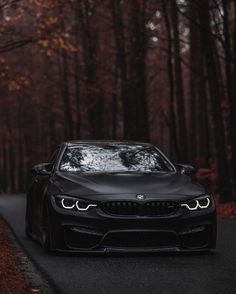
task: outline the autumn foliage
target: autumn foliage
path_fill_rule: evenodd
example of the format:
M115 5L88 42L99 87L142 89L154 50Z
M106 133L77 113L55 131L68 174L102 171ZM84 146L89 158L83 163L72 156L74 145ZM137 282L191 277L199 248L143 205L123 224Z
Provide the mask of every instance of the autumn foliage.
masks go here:
M6 226L1 217L0 219L0 244L1 248L0 253L0 292L6 294L10 294L14 293L23 294L31 293L30 285L29 284L19 268L19 262L17 259L15 249L12 245L12 243L9 239L6 230Z
M0 188L2 192L15 192L24 191L29 180L29 170L34 163L47 161L53 149L62 141L70 139L118 139L150 141L157 145L176 162L191 163L199 168L197 177L220 196L221 201L236 201L236 80L236 2L224 0L191 1L179 0L30 0L5 0L0 2L0 161Z

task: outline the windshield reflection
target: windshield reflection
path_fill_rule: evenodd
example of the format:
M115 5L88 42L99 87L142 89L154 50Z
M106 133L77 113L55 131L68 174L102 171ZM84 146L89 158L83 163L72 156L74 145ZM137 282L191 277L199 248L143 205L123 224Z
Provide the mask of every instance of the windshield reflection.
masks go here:
M153 146L136 145L114 144L95 145L87 144L82 144L78 147L69 147L65 152L61 161L60 168L61 171L80 172L162 172L173 171L173 168Z

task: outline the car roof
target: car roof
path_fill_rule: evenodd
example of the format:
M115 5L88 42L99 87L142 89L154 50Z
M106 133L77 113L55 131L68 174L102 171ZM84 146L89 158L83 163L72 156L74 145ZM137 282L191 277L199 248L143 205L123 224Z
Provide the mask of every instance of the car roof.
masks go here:
M131 141L107 140L72 140L70 141L64 142L65 145L70 147L71 146L76 146L82 144L102 145L111 144L117 144L136 145L142 145L149 146L152 144L148 143L135 141Z

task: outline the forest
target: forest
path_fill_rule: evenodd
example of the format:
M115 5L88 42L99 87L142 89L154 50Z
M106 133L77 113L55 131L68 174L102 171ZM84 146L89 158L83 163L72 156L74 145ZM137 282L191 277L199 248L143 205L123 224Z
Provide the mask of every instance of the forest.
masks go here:
M15 193L25 191L29 181L32 164L47 161L54 149L62 141L76 139L101 139L134 140L150 142L156 145L175 162L191 164L198 168L197 177L219 195L222 202L236 201L236 0L0 0L0 193Z

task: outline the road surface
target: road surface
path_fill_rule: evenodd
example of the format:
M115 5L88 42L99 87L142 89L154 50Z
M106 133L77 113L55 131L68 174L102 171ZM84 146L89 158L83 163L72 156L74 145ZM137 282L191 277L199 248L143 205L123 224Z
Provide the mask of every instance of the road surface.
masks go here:
M80 255L45 255L38 244L27 239L24 234L25 197L23 196L0 196L0 213L5 219L25 251L55 288L57 293L74 294L146 294L213 294L230 294L236 293L236 222L232 221L220 221L218 228L218 245L216 253L206 254L139 254Z

